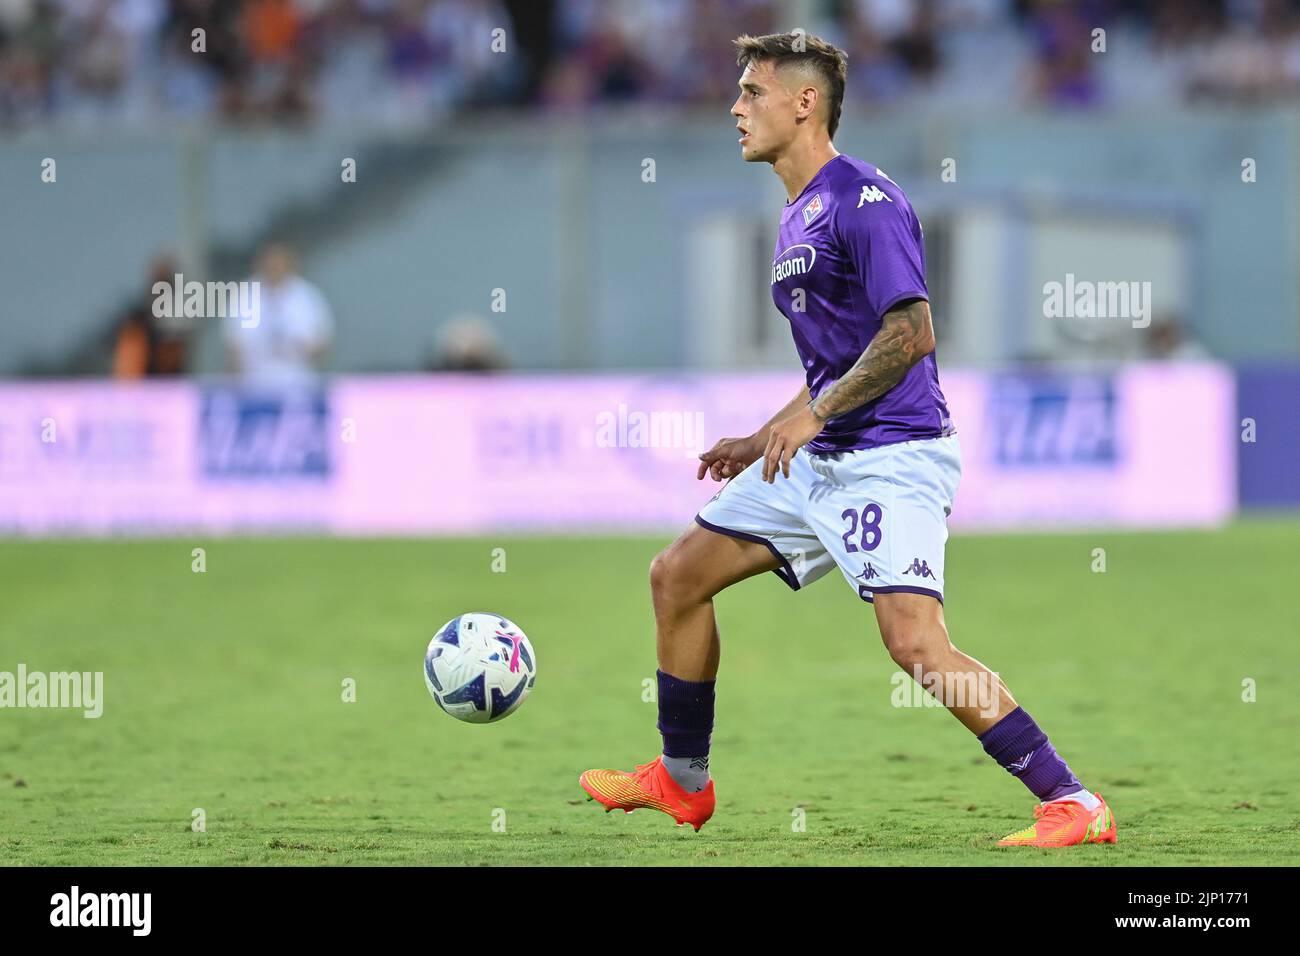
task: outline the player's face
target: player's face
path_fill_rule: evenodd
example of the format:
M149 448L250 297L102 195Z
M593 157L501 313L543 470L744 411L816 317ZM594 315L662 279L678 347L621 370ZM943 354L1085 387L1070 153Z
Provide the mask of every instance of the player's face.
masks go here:
M789 92L779 78L774 63L769 60L748 64L739 82L740 93L731 110L741 134L742 158L748 162L774 162L794 139L797 131L797 98Z

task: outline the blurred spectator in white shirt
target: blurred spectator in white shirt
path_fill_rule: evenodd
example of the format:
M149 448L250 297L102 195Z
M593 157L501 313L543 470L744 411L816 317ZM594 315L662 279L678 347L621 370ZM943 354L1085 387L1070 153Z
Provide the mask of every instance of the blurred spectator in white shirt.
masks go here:
M255 294L258 307L255 315L235 315L225 321L225 334L229 369L247 381L259 384L305 382L314 377L328 351L333 333L333 319L328 303L320 290L296 273L295 255L287 245L274 243L265 247L258 257L257 270L252 281L258 283Z

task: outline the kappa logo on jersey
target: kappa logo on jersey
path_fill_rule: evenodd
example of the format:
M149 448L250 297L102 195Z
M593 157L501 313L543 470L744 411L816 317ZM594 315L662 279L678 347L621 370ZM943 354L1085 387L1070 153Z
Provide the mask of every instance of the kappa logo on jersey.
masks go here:
M806 273L810 271L816 259L816 250L811 244L797 244L781 252L777 257L772 266L772 284L792 276Z
M864 569L862 573L856 576L868 581L878 576L878 572L874 568L869 562L864 565Z
M875 185L863 186L859 201L857 208L861 208L864 203L874 203L881 200L889 201L892 205L892 199Z
M810 224L823 210L823 205L820 194L816 194L804 207L802 212L805 225Z

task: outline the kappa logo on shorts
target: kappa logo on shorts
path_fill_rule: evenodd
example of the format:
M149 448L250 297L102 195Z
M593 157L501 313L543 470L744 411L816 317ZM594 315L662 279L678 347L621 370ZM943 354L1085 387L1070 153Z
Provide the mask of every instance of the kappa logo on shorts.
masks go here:
M922 578L929 578L933 580L937 580L931 569L928 566L927 562L914 557L912 564L902 572L905 575L909 573Z
M864 565L864 571L856 576L868 581L878 577L878 573L869 562Z

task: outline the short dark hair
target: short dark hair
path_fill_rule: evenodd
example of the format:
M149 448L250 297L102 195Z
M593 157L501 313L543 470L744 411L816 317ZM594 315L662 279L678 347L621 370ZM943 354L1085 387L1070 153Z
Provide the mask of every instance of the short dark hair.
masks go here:
M827 133L833 138L839 125L847 75L847 54L832 44L818 37L800 32L758 36L742 35L733 42L737 52L737 65L743 68L757 61L772 60L778 66L793 65L810 67L820 74L829 88Z

